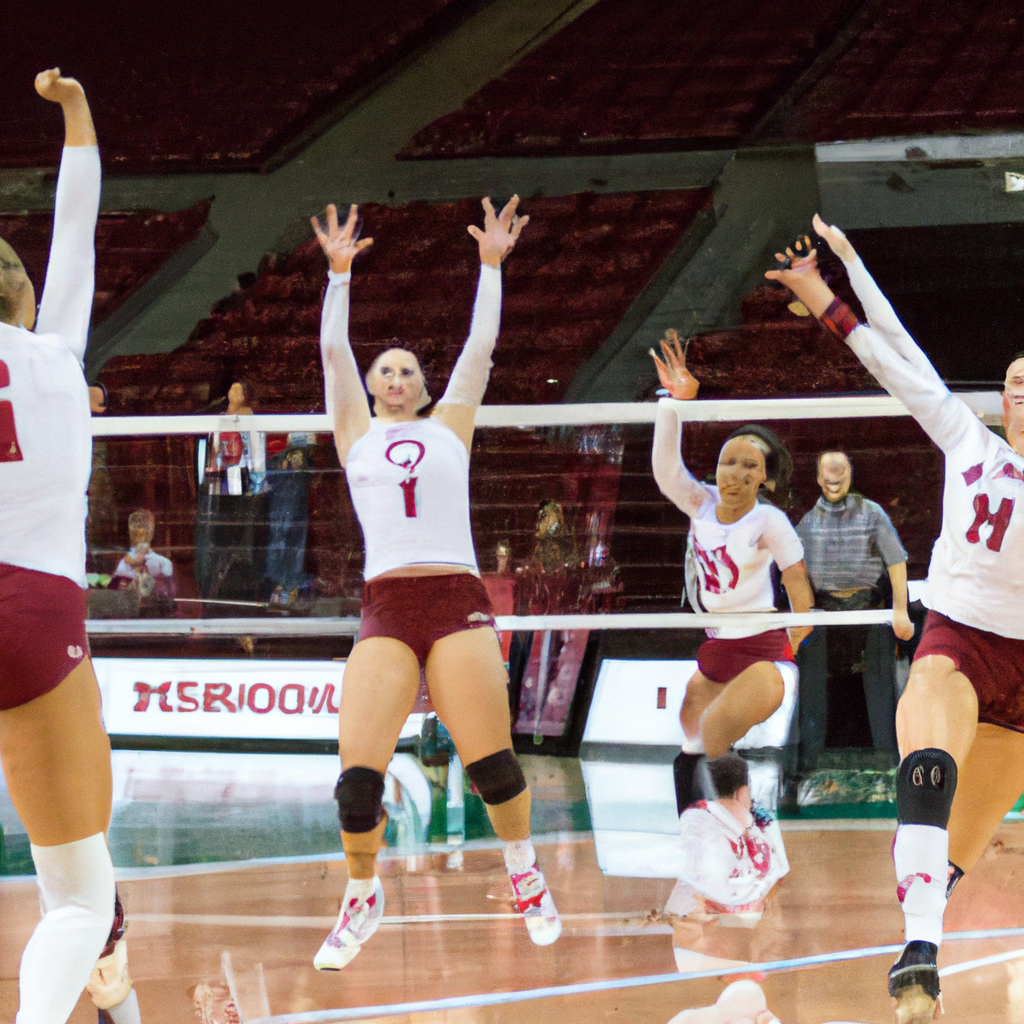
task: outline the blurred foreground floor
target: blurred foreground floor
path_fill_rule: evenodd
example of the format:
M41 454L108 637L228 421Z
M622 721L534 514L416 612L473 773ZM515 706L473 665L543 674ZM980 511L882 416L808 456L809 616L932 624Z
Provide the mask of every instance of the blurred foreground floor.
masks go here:
M351 1019L429 1022L567 1022L616 1021L664 1024L683 1008L711 1004L737 967L713 977L683 977L676 972L672 929L656 917L673 885L672 877L620 877L600 870L602 831L564 829L537 835L540 860L565 921L563 936L552 948L535 948L511 910L499 843L485 839L429 845L419 841L389 852L381 864L387 902L383 927L342 973L318 974L310 961L334 921L347 875L330 819L333 808L320 792L316 815L277 809L281 858L176 865L163 860L152 866L121 868L119 886L129 916L129 958L145 1024L194 1023L193 993L199 984L233 994L243 1021L272 1018L279 1024ZM891 1021L884 979L894 954L879 949L902 941L902 920L895 900L887 822L812 822L787 827L785 838L792 868L759 926L752 930L687 924L674 940L708 956L758 963L770 1006L785 1024ZM968 968L945 978L946 1022L1014 1023L1024 1020L1024 835L1020 824L1006 824L985 859L960 884L947 912L947 938L939 963ZM177 763L178 781L147 789L144 814L122 802L114 820L131 818L132 835L148 850L168 850L190 818L189 792L200 827L214 830L212 786L225 783L203 755L188 755L195 769ZM36 888L31 877L0 880L0 1021L14 1020L19 955L39 915ZM561 792L563 819L571 824L582 792L579 769L539 759L529 765L543 815L556 816ZM228 843L233 826L253 829L266 814L240 779L220 803L233 808L220 825ZM671 851L672 835L636 829L624 820L615 840L617 864L634 835L640 871L660 845ZM72 1018L73 1024L92 1024L96 1013L84 998ZM261 835L252 852L265 858L274 837ZM130 847L112 831L112 843L125 865ZM296 850L322 833L325 850ZM303 763L282 766L282 786ZM323 772L307 761L310 789ZM646 825L651 828L664 818L650 809ZM1001 954L1011 957L996 963L974 963ZM194 837L191 854L204 851Z

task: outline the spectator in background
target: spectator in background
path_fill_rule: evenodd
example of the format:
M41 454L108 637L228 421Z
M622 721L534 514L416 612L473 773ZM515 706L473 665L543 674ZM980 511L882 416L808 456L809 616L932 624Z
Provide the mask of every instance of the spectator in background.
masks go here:
M266 560L266 578L271 587L270 602L277 605L291 604L296 600L297 592L307 581L304 568L308 527L308 493L311 475L310 456L311 447L315 442L315 435L302 433L289 434L287 447L270 458L267 471L269 538Z
M217 431L211 436L207 450L204 486L206 493L240 495L244 493L258 493L262 484L265 468L264 446L265 435L256 431ZM250 404L254 396L251 384L238 381L231 384L227 394L226 416L252 416L254 412Z
M172 560L156 553L151 547L155 529L155 518L149 510L139 509L129 516L128 527L131 546L116 567L111 585L111 589L126 589L133 586L137 589L141 600L149 599L166 603L173 599L175 588Z
M897 753L895 721L896 691L896 639L911 640L914 630L908 615L906 552L887 513L880 505L851 490L852 466L848 456L839 450L820 453L817 464L817 482L823 494L797 525L817 607L829 611L855 611L885 607L884 577L888 574L893 604L893 625L869 625L863 656L863 684L874 748ZM812 771L825 745L828 713L827 678L828 628L818 626L796 657L799 668L800 748L799 771Z

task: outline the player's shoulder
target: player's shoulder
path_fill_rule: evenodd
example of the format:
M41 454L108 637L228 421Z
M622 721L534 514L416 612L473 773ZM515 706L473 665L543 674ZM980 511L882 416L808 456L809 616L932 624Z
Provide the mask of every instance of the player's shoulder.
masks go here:
M756 504L754 511L762 523L768 526L784 529L791 532L796 532L794 527L786 513L781 508L766 502Z

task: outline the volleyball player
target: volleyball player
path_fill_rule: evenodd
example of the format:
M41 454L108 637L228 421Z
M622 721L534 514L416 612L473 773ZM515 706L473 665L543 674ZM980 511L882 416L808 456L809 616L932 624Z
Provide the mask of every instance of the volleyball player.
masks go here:
M36 76L36 91L63 109L65 140L56 193L53 236L42 299L37 313L34 290L19 258L7 243L0 241L0 629L4 650L0 662L0 751L8 792L28 834L44 912L24 951L20 966L18 1024L60 1024L70 1016L110 933L115 899L113 869L104 836L111 812L110 746L101 721L99 691L90 661L85 628L85 541L86 493L91 467L90 399L82 367L94 291L94 239L100 192L100 162L90 110L82 86L53 69Z
M787 285L822 323L844 340L881 384L904 404L945 456L942 528L932 552L928 578L928 614L907 685L896 712L901 761L897 775L898 826L893 849L898 895L905 918L905 949L888 977L899 1023L929 1020L942 1006L936 961L946 900L960 876L973 866L1024 788L1024 351L1012 357L1004 382L1002 419L1006 440L989 430L962 400L952 394L902 324L843 233L815 217L814 228L842 260L869 322L863 325L820 277L814 252L766 275Z
M420 415L429 401L417 356L397 347L380 354L362 380L347 337L351 262L373 239L357 240L357 209L353 205L343 225L333 205L327 208L327 230L313 217L313 225L330 267L320 332L327 408L333 420L336 445L365 539L365 579L359 640L347 661L339 718L339 749L343 770L335 790L349 875L338 922L313 960L318 970L337 970L348 964L380 923L385 897L374 866L387 821L383 808L384 774L417 694L422 668L435 711L449 730L468 775L485 802L492 825L503 844L516 909L524 915L530 938L542 946L556 941L562 927L530 842L530 792L512 749L506 674L488 596L479 578L469 522L468 472L475 413L484 396L500 320L501 265L529 218L516 216L517 196L498 215L484 198L485 226L467 229L478 242L481 270L470 332L443 397L429 416ZM371 418L366 392L372 397L375 415Z
M757 498L763 486L769 494L785 492L793 464L787 448L771 430L753 423L732 431L719 453L715 485L701 484L686 467L680 454L682 425L673 402L661 401L657 410L652 453L653 474L662 493L691 518L686 557L687 592L695 612L774 612L775 606L772 565L778 566L793 612L808 612L814 601L803 560L803 547L784 511ZM753 726L766 720L783 704L786 683L777 662L792 662L794 649L810 632L810 626L790 630L726 627L706 630L709 637L697 652L698 669L689 680L680 714L684 735L683 749L674 764L677 805L680 814L700 793L693 784L700 757L719 758ZM688 393L682 351L677 340L661 342L664 359L655 358L661 383L674 398Z

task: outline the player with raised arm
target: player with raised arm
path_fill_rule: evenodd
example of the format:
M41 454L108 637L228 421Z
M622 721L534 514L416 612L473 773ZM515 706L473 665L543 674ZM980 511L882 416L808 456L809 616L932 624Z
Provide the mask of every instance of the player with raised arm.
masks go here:
M349 963L380 923L385 896L374 866L387 821L383 808L384 774L416 697L423 669L433 706L451 734L466 771L484 801L495 832L504 842L504 857L517 910L524 915L530 938L542 946L556 941L562 927L530 841L530 792L512 749L506 673L487 592L480 581L470 528L468 478L475 414L487 386L500 318L502 264L529 218L516 216L517 196L498 215L484 198L485 226L467 229L478 243L481 269L471 328L444 395L429 416L420 413L430 402L417 356L395 347L380 354L362 379L347 336L352 261L373 239L357 240L357 208L340 225L334 206L328 206L326 230L316 217L312 223L331 268L322 315L321 340L327 410L333 421L336 446L365 539L366 555L360 637L347 662L339 716L339 749L343 770L335 791L350 876L337 923L314 959L318 970L337 970ZM373 400L375 414L371 419L366 391Z
M0 751L8 792L30 838L43 916L24 949L20 967L18 1024L60 1024L69 1017L111 932L115 898L113 869L105 838L111 811L110 745L101 720L99 691L89 656L86 634L85 521L92 448L89 390L82 369L94 291L94 240L100 193L100 160L90 111L82 86L54 69L38 74L34 85L41 97L62 106L66 137L57 185L52 244L37 317L34 289L19 258L7 243L0 241L0 635L4 636L0 672Z
M803 547L784 511L757 498L763 485L770 493L786 489L792 466L788 450L772 431L753 423L732 431L719 453L715 486L698 482L681 458L682 423L673 402L662 399L657 410L652 451L653 474L661 492L691 519L687 548L687 593L696 612L775 612L772 564L777 565L794 612L807 612L814 601L803 560ZM727 627L707 631L709 638L697 652L698 669L689 681L680 714L685 740L674 766L677 806L680 813L699 795L693 785L700 756L720 757L755 725L768 719L783 703L786 683L776 663L793 661L793 650L811 631L810 627L769 629ZM655 356L661 382L673 398L688 398L694 390L684 371L682 350L676 337L662 341L663 360Z
M811 313L847 344L879 382L904 404L945 456L942 528L932 552L928 578L928 616L896 718L901 760L897 775L898 826L893 849L898 895L905 918L905 950L888 975L898 1023L929 1020L941 1007L937 961L945 903L959 877L973 866L1024 788L1024 370L1024 351L1012 356L1002 392L1005 439L988 429L962 400L952 394L898 318L843 233L816 217L814 228L844 264L869 322L863 325L820 277L815 251L798 259L777 254L784 266L765 275L790 287Z

